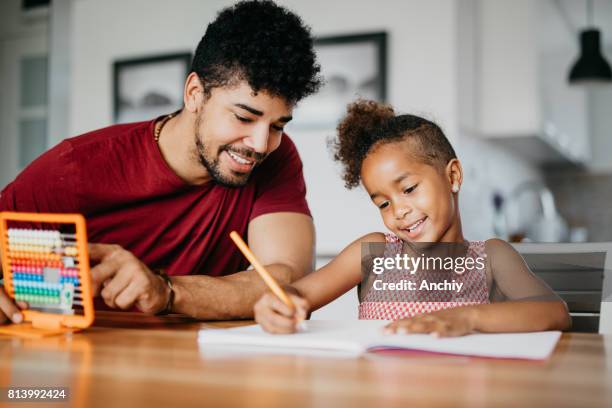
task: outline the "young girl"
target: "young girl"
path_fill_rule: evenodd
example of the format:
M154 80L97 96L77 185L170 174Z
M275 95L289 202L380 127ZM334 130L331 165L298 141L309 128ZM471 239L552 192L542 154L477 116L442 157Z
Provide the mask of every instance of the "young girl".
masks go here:
M361 286L359 319L386 319L394 321L385 327L387 333L430 333L437 336L459 336L474 332L518 332L568 329L571 323L565 303L531 272L520 255L505 240L491 239L484 242L465 241L458 206L458 196L462 181L462 168L451 145L439 127L431 122L413 115L396 115L390 106L362 100L349 105L347 115L339 125L335 156L344 166L344 179L348 188L356 187L361 182L390 232L369 234L354 241L326 266L295 282L286 289L297 308L293 311L271 293L265 294L255 305L255 320L269 333L291 333L296 331L297 324L311 312L325 305L357 285ZM463 244L467 249L466 256L487 260L478 266L474 265L462 274L454 274L454 281L468 293L462 302L433 293L423 297L418 290L409 301L379 291L371 290L372 278L362 273L362 244L377 243L385 247L385 256L392 257L400 252L404 244L433 243Z

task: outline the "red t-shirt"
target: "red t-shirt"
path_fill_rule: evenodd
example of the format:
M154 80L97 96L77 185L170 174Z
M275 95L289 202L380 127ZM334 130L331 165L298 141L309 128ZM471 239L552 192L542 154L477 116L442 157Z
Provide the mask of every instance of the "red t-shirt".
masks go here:
M227 188L212 182L199 186L188 185L171 170L163 158L153 135L154 121L149 121L108 127L66 140L45 153L29 165L0 195L0 210L39 212L80 213L86 217L89 242L117 244L130 251L151 268L163 268L171 275L203 274L213 276L227 275L244 269L249 265L227 235L234 229L246 238L249 221L263 214L278 212L296 212L310 215L305 196L306 191L301 161L295 146L287 135L283 135L279 148L269 155L261 165L254 169L247 185L240 188Z

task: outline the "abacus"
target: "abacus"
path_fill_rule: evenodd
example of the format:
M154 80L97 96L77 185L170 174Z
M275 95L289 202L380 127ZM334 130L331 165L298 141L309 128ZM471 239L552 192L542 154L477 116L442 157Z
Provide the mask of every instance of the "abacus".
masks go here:
M22 311L25 323L5 325L0 325L0 333L16 335L24 337L38 337L69 332L88 327L92 324L94 316L85 220L81 214L63 214L0 212L0 245L5 292L16 301L27 302L28 308ZM31 228L33 224L41 228Z

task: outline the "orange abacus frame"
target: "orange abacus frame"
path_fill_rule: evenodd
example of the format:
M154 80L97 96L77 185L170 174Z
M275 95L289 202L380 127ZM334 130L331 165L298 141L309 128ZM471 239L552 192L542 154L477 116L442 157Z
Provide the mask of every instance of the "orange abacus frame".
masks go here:
M14 335L22 337L39 337L70 332L89 327L94 321L94 312L87 242L86 226L84 217L79 214L27 213L17 212L0 212L0 247L5 291L13 300L15 296L12 280L8 234L8 222L12 221L36 223L71 224L75 226L75 230L78 265L78 276L81 287L83 315L70 315L42 312L34 310L23 310L24 322L19 324L0 325L0 333Z

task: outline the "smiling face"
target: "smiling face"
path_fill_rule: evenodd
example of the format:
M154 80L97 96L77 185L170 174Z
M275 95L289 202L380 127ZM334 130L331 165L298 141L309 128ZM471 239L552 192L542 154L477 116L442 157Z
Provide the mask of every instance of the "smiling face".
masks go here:
M246 82L242 81L235 86L213 88L202 108L197 114L195 125L194 157L217 183L231 187L239 187L245 185L254 168L280 145L284 126L290 121L293 107L280 97L270 95L263 90L255 94Z
M452 159L443 170L424 162L415 156L414 142L406 141L397 141L375 146L367 155L361 166L361 179L374 204L378 207L386 227L404 241L411 242L463 242L458 206L457 194L452 191L453 184L460 185L462 180L461 167L457 159Z

